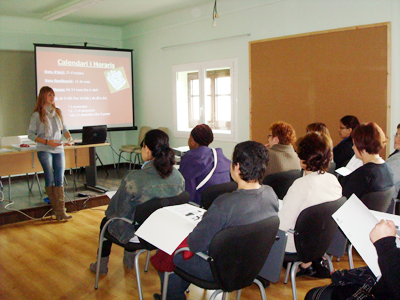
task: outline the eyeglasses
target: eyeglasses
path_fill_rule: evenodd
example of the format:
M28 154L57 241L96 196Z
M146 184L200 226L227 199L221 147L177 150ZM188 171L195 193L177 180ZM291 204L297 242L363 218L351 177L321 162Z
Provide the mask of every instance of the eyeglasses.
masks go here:
M340 126L339 128L340 130L349 129L347 127Z

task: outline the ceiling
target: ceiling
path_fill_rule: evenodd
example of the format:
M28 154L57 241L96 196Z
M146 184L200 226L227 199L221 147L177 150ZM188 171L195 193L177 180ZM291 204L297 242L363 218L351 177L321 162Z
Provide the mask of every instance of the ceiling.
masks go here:
M52 22L60 21L99 25L122 26L148 18L160 15L209 3L210 5L210 17L212 16L212 12L214 0L0 0L0 15L38 19L43 19L45 16L55 12L58 13L60 9L66 9L66 15L58 18ZM89 5L73 11L77 6Z

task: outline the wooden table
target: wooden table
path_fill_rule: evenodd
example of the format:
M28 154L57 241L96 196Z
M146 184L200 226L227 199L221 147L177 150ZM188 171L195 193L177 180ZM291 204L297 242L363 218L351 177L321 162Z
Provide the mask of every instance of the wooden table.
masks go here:
M95 147L111 145L108 143L103 143L99 144L65 146L64 150L65 154L65 169L73 168L86 167L86 184L87 188L94 189L97 191L105 192L104 188L97 187L97 179L96 156ZM17 151L18 150L10 152L0 152L0 177L40 172L43 171L42 167L37 157L37 150L25 150ZM1 147L2 148L13 149L9 146Z

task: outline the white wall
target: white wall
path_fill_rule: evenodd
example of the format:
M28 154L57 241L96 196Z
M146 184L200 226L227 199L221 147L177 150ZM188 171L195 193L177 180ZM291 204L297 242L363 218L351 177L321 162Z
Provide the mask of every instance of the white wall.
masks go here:
M237 57L238 61L238 108L239 114L238 133L239 141L249 140L249 55L248 42L257 40L346 27L386 22L392 22L392 99L391 134L395 132L395 127L400 121L399 115L400 107L397 100L400 95L398 80L399 76L399 48L400 34L398 28L399 24L400 6L399 0L266 0L219 0L218 5L219 17L216 28L212 28L212 4L197 7L146 20L124 27L122 37L124 47L135 49L134 55L135 59L134 66L135 85L136 117L139 122L154 127L165 126L173 130L172 72L172 65ZM232 153L235 143L215 142L211 146L222 147L228 158ZM172 146L186 145L187 140L173 137L170 133ZM186 44L161 50L162 47ZM252 34L244 37L233 37L243 34ZM212 41L212 40L226 37L231 38ZM331 130L334 134L336 128Z

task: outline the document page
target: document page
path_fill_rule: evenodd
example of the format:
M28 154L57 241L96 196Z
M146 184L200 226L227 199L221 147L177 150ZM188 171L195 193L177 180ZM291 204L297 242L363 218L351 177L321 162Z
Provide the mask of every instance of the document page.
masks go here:
M200 221L205 210L188 204L165 207L157 210L142 224L136 232L136 235L150 243L158 248L171 255L185 238L189 235Z
M342 167L336 170L335 172L343 176L346 176L350 174L357 169L363 165L363 164L362 160L358 158L354 155L350 160L348 164L344 167Z
M197 207L193 205L187 204L181 204L183 205L178 205L166 207L164 208L167 210L188 221L189 222L193 222L197 224L202 218L202 217L206 210L202 208Z
M353 245L364 261L372 271L376 277L381 277L381 272L378 264L378 260L376 250L369 237L370 232L379 221L359 199L354 193L332 216L338 225Z

